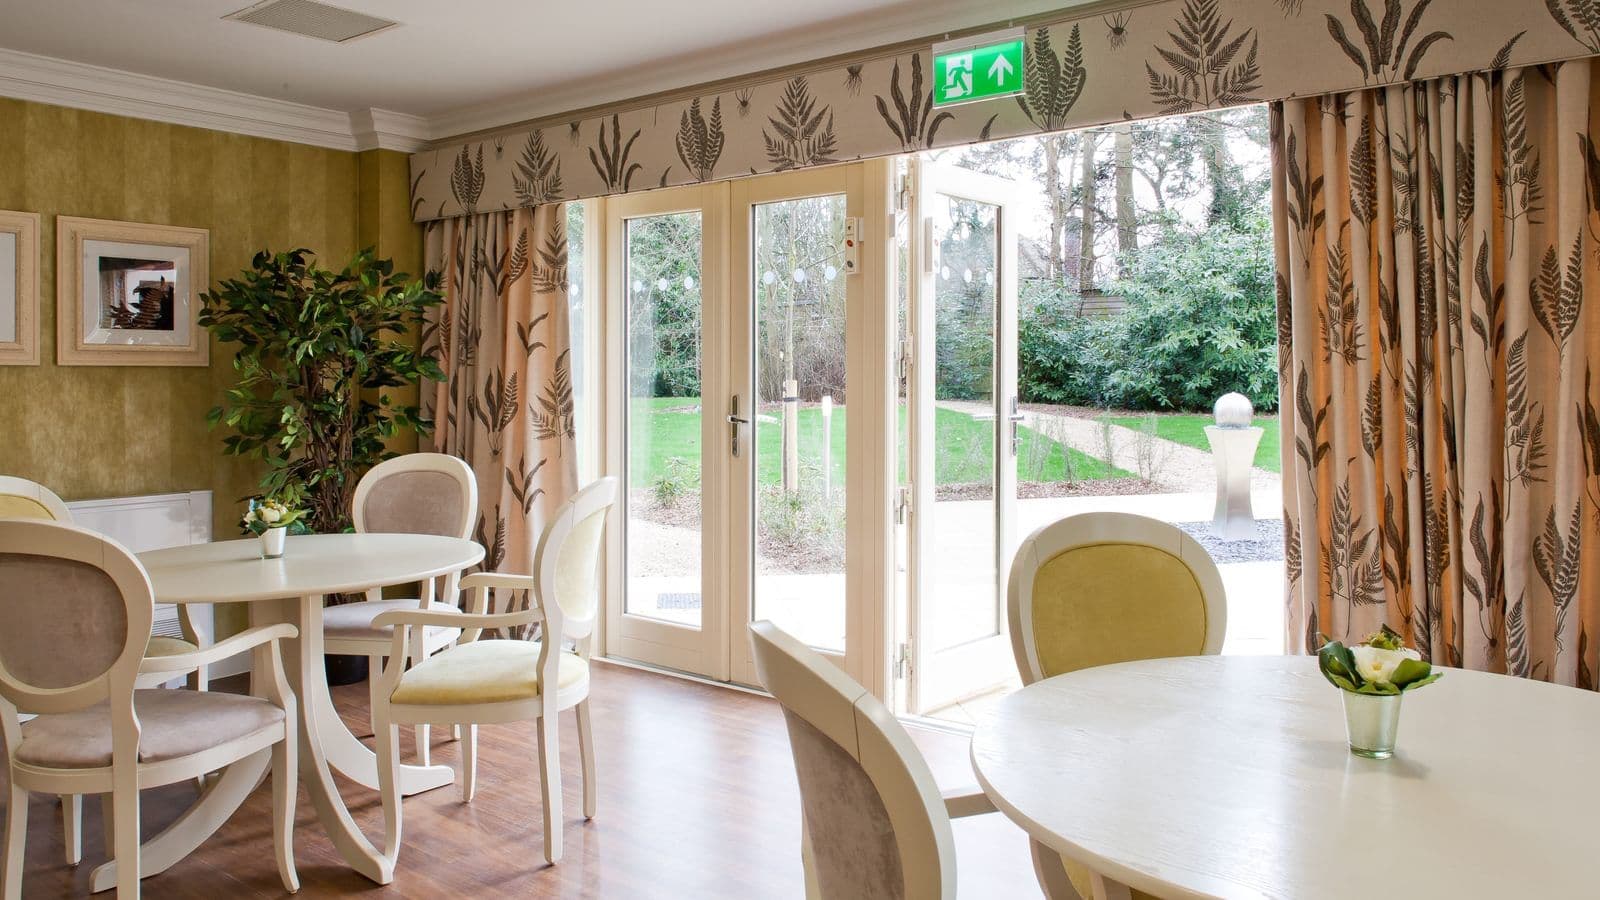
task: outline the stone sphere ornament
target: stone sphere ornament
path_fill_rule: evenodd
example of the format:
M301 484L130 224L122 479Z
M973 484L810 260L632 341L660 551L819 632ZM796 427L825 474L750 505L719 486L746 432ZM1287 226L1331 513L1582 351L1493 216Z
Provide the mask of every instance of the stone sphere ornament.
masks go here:
M1223 428L1250 428L1253 416L1253 406L1249 398L1240 393L1232 392L1219 397L1214 406L1214 417L1216 425Z

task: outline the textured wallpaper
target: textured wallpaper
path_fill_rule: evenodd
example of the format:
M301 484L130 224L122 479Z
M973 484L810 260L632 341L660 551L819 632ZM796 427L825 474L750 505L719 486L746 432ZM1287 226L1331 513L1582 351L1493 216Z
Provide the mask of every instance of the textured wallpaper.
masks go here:
M42 213L39 266L41 366L0 366L0 472L42 482L68 500L202 489L215 491L217 537L233 536L239 497L251 493L258 475L249 464L222 456L220 433L208 431L204 415L232 382L231 349L215 343L209 368L55 366L55 215L68 215L209 228L212 278L229 277L245 267L256 250L306 246L340 265L362 245L375 244L414 273L420 264L420 230L409 222L405 156L384 151L358 154L0 98L0 208ZM221 617L225 627L243 620L236 613Z

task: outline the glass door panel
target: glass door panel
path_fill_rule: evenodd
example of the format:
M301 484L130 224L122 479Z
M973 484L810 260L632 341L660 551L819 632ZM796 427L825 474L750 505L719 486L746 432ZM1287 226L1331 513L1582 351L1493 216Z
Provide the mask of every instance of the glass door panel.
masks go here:
M755 404L753 487L755 531L753 619L769 619L814 648L843 654L846 641L845 527L846 523L846 328L844 256L846 197L839 194L753 204L753 262L750 291L755 303L753 357Z
M997 525L999 517L996 453L996 287L998 208L995 204L938 194L928 204L937 256L932 282L934 337L934 500L924 601L926 648L935 652L999 633Z
M626 220L624 276L628 325L626 361L627 401L627 578L625 607L626 613L698 628L702 620L701 420L702 220L699 211L637 217Z

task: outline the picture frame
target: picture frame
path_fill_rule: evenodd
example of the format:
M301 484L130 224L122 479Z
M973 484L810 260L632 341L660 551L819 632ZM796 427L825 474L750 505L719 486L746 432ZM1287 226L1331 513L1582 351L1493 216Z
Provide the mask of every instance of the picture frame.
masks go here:
M40 364L38 268L40 216L36 213L0 210L0 365L32 366Z
M204 229L60 216L56 218L57 267L57 365L209 366L209 338L198 322L200 295L209 285L209 232Z

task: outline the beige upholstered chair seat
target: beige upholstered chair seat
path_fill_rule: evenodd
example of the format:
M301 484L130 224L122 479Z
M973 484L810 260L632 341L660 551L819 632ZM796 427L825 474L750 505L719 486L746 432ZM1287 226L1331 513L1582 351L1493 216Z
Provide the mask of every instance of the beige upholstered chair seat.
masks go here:
M533 699L542 693L537 666L541 643L519 640L480 640L449 648L427 659L404 672L389 701L398 705L464 705ZM589 663L575 652L563 652L560 657L558 671L558 691L566 691L588 681Z
M150 638L145 653L146 658L172 656L198 651L197 645L189 641L175 637L157 635Z
M393 610L414 610L420 607L417 599L391 599L378 601L366 601L330 606L324 610L324 634L329 639L354 639L388 641L392 635L392 626L375 627L371 624L379 614ZM454 636L459 630L431 625L426 633L429 645L442 635ZM436 612L460 612L459 608L451 604L437 601L429 604L429 610Z
M142 763L153 763L190 755L277 725L284 719L284 711L265 699L222 693L148 689L134 692L134 709L140 723L139 758ZM70 713L38 716L21 726L22 739L14 754L17 761L42 766L71 769L110 766L112 759L112 729L105 704Z

